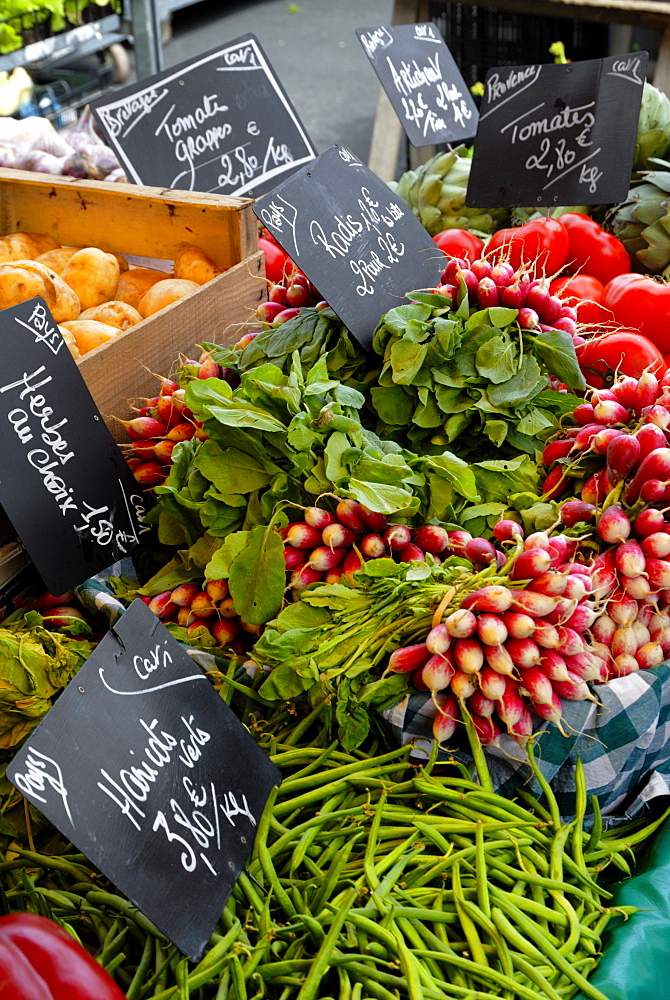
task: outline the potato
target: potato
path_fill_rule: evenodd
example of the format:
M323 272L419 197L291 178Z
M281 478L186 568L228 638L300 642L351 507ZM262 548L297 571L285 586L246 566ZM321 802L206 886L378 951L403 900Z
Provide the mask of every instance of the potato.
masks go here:
M84 311L80 314L79 319L84 320L95 320L116 327L121 331L142 321L142 316L135 308L127 303L116 300L112 300Z
M120 331L116 328L106 324L90 320L76 320L62 324L73 336L77 347L81 355L85 354L119 335Z
M58 328L68 349L75 360L80 357L80 352L75 340L74 336L71 331L64 326L59 325Z
M76 293L80 301L82 310L91 308L115 297L120 275L120 269L117 259L112 255L93 247L78 250L70 259L61 273L61 277Z
M46 294L43 277L40 275L9 263L0 264L0 309L10 308L35 296L46 298Z
M174 274L175 278L194 281L197 285L203 285L224 271L199 248L192 244L182 243L174 261Z
M81 248L71 247L59 247L40 255L36 258L37 262L41 263L50 268L60 275L72 256Z
M194 291L198 290L200 286L195 282L184 279L170 278L158 282L149 289L139 303L138 310L144 319L169 305Z
M37 261L25 260L8 264L7 267L19 266L24 270L40 275L44 281L44 297L55 321L59 323L77 318L81 310L81 305L76 294L62 279L56 272Z
M140 301L149 288L160 281L165 280L168 276L165 272L143 267L133 267L121 274L115 297L115 301L122 301L137 309Z
M49 235L27 232L16 232L0 238L0 263L14 260L29 259L34 259L41 254L48 251L59 247L59 243Z

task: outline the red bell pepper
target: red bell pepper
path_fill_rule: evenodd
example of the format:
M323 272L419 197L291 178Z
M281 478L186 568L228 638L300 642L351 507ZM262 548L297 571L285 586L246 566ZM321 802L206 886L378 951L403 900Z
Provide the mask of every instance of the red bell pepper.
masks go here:
M108 974L80 944L58 925L45 917L30 913L13 913L0 917L0 997L4 1000L125 1000L125 995Z

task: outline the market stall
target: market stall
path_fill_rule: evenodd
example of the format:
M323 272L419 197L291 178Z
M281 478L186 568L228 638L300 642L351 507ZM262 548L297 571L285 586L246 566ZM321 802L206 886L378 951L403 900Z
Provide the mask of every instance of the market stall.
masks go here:
M339 142L318 157L254 35L229 42L191 66L134 84L99 103L96 121L133 185L7 168L0 171L0 325L7 354L0 393L0 500L31 566L6 594L0 632L0 880L7 911L0 919L0 996L108 1000L295 1000L501 1000L651 1000L667 956L670 763L670 343L667 282L670 100L644 81L646 54L492 69L478 110L433 24L360 28L359 40L415 143L449 147L387 184ZM211 95L221 78L232 108ZM174 118L155 99L168 93Z

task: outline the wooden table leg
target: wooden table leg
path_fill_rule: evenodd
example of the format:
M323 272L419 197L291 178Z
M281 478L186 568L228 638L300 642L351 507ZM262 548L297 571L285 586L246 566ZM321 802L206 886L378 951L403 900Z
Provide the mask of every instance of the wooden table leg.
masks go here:
M653 85L670 96L670 25L664 31L658 53L655 70L653 78Z

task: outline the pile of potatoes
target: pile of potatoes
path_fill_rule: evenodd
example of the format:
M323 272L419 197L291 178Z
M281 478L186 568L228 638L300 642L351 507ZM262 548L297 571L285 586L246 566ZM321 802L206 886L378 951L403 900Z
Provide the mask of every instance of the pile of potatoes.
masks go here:
M94 247L77 248L60 246L51 236L35 233L17 232L0 238L0 309L5 309L37 296L44 299L72 354L76 359L111 339L196 289L223 272L202 250L192 244L182 243L175 259L172 274L144 267L130 266L123 256Z

